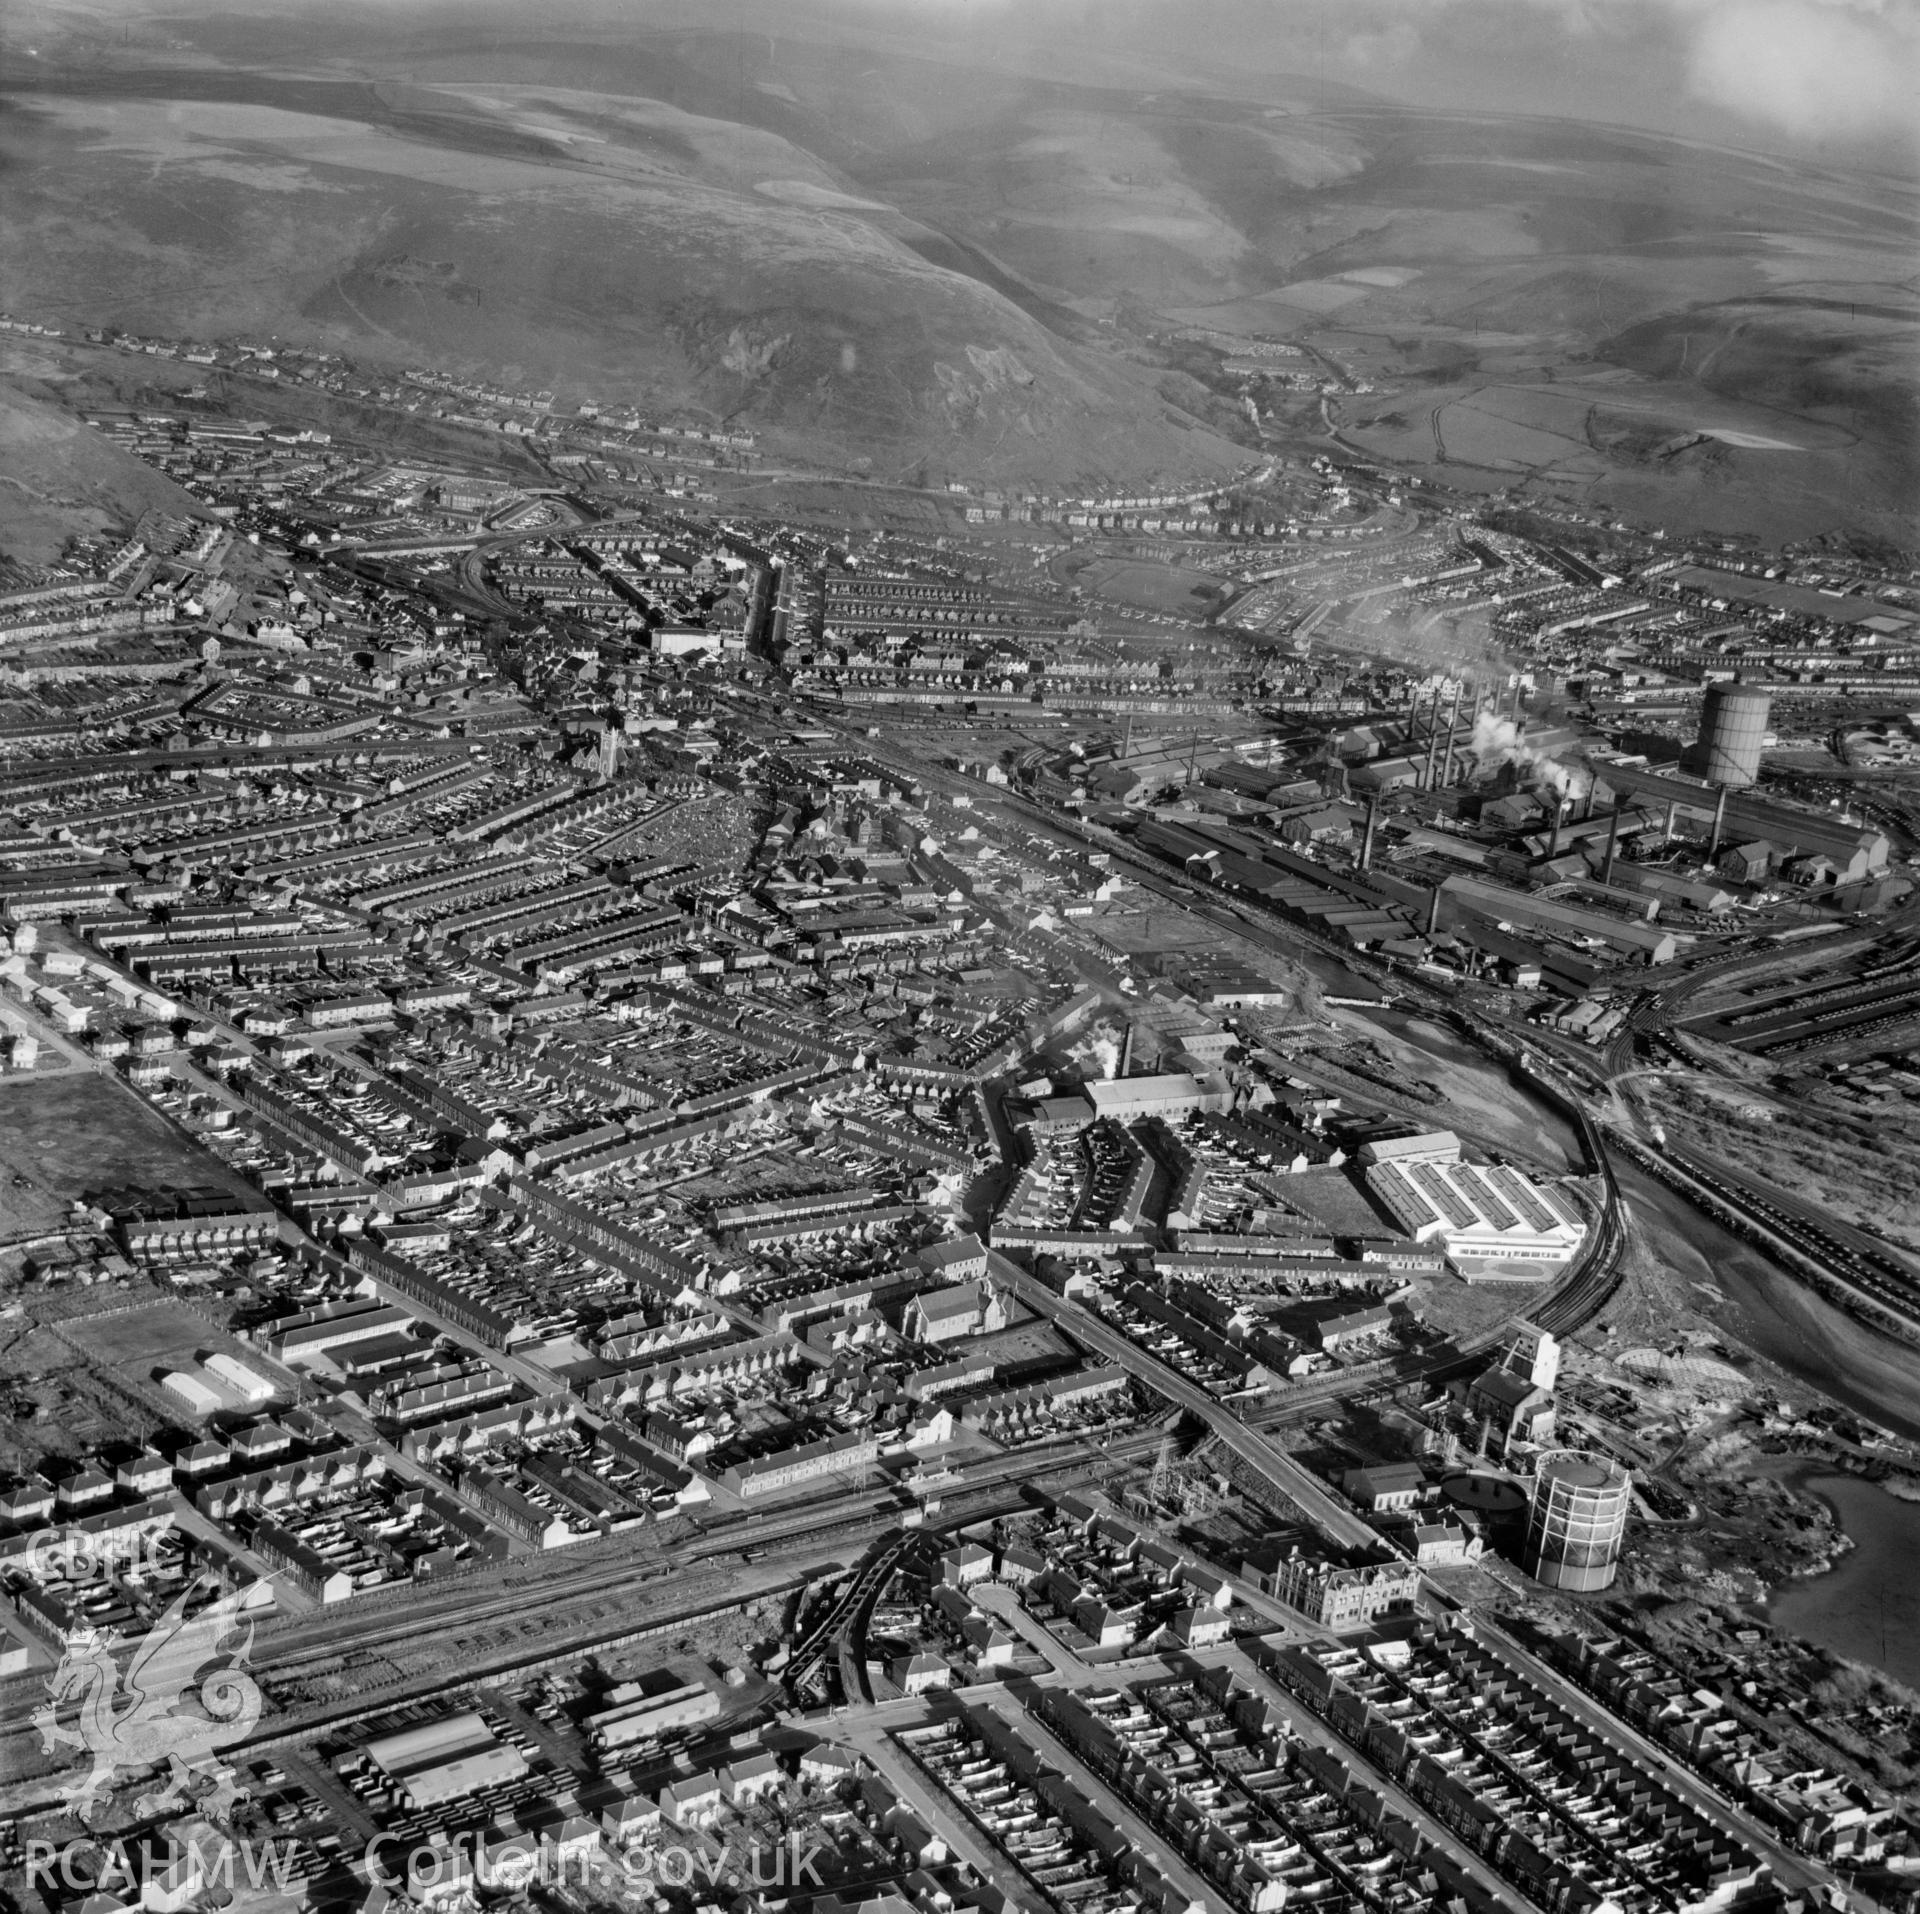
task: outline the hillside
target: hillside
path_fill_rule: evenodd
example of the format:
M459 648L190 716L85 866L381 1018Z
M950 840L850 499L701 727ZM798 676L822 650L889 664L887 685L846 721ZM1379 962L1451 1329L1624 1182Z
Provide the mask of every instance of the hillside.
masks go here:
M1911 382L1920 305L1910 281L1920 208L1913 182L1562 120L1412 110L1288 75L1145 69L1110 51L1055 79L1018 46L817 23L752 33L572 8L565 31L494 13L488 33L434 8L355 19L347 48L308 9L172 16L165 43L73 29L65 61L20 67L0 121L0 300L51 318L219 336L264 334L750 425L774 451L894 478L1096 486L1217 477L1251 457L1253 427L1216 354L1176 335L1196 331L1299 343L1318 373L1367 390L1272 404L1282 442L1343 442L1476 490L1582 497L1675 526L1902 537L1920 506L1920 456Z
M369 88L359 83L142 74L48 88L25 98L0 135L14 174L0 217L0 300L44 317L206 337L275 335L400 364L428 362L719 420L743 419L797 454L863 460L881 476L977 474L1069 484L1114 482L1145 471L1207 479L1244 463L1249 454L1158 395L1155 375L1051 330L1006 292L940 260L940 240L778 136L648 102L556 90Z
M72 536L126 528L151 508L191 517L204 511L190 494L138 459L82 425L58 402L57 389L31 375L41 368L36 356L0 345L0 554L36 569L52 563Z

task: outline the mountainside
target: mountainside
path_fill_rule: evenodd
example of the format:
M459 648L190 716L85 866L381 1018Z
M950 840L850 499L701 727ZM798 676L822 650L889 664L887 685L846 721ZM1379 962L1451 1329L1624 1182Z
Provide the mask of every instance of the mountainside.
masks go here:
M1765 510L1781 533L1857 525L1885 536L1920 504L1912 373L1919 307L1910 274L1920 219L1913 183L1567 121L1400 109L1340 87L1266 74L1149 73L1110 54L1064 80L1021 69L1016 53L869 29L725 32L574 7L566 32L492 18L486 33L432 9L355 19L345 49L309 9L169 20L165 44L74 31L0 90L0 304L46 319L216 336L263 334L749 425L774 449L897 478L969 477L1073 487L1218 477L1254 456L1254 429L1231 378L1183 332L1298 343L1304 366L1348 389L1273 410L1281 428L1438 470L1467 489L1575 487L1678 525L1729 523ZM1538 392L1595 385L1589 411Z
M424 362L755 426L796 451L869 459L878 474L981 474L1095 484L1147 470L1213 478L1250 456L1157 392L1158 377L1049 328L1006 291L945 261L942 237L865 194L779 135L688 113L662 102L550 89L411 87L154 74L78 82L17 96L0 135L11 176L0 218L0 303L46 318L206 337L275 335L403 364Z
M70 537L126 527L153 508L184 517L204 516L204 509L188 492L128 452L82 425L58 401L58 388L39 376L49 370L37 355L0 344L0 553L34 569L54 562Z

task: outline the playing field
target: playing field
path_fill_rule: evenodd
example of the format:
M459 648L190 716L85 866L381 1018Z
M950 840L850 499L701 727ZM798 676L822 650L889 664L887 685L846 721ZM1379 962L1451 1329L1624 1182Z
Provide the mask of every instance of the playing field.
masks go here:
M200 1184L244 1191L256 1205L260 1199L209 1153L196 1148L126 1086L93 1070L76 1070L57 1077L0 1077L0 1241L60 1227L72 1200L84 1192L129 1183L160 1190Z

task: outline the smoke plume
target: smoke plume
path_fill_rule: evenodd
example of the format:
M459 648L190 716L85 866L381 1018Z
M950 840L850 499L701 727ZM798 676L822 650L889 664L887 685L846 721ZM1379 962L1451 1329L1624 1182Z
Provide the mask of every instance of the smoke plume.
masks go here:
M1517 724L1483 710L1476 719L1471 745L1477 763L1483 771L1510 764L1525 775L1537 792L1554 794L1562 804L1582 798L1592 783L1588 774L1579 767L1566 765L1529 746Z

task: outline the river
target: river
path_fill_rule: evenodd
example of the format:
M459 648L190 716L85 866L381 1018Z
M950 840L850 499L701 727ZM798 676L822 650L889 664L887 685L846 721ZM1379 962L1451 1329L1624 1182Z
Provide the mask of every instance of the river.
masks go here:
M1690 1288L1682 1300L1779 1368L1864 1417L1910 1439L1920 1440L1920 1352L1870 1331L1632 1163L1617 1158L1619 1183L1631 1210L1637 1237Z
M1435 1125L1458 1127L1501 1150L1577 1172L1584 1167L1584 1149L1576 1129L1512 1068L1454 1033L1434 1013L1400 1009L1365 1010L1329 1006L1327 1014L1353 1033L1366 1036L1399 1060L1411 1079L1433 1078L1447 1099L1430 1107ZM1382 988L1325 953L1309 947L1288 954L1314 976L1324 993L1378 1000Z
M1639 1240L1679 1277L1682 1301L1784 1372L1880 1425L1920 1442L1920 1353L1864 1328L1765 1256L1619 1155L1615 1162ZM1496 1144L1575 1169L1583 1162L1579 1138L1556 1109L1513 1072L1420 1010L1329 1010L1350 1030L1373 1038L1414 1077L1433 1077L1455 1098L1462 1122ZM1310 946L1286 953L1335 994L1377 998L1380 987ZM1435 1126L1449 1121L1447 1104L1432 1105Z
M1896 1679L1920 1690L1920 1577L1913 1572L1920 1561L1920 1505L1893 1496L1873 1484L1848 1474L1822 1472L1816 1463L1781 1472L1790 1485L1818 1496L1834 1509L1854 1547L1823 1575L1787 1584L1768 1602L1767 1617L1773 1625L1850 1659L1875 1666Z
M1637 1237L1685 1286L1680 1299L1782 1371L1867 1418L1913 1440L1920 1440L1920 1353L1866 1329L1656 1179L1620 1158L1619 1179ZM1803 1462L1786 1466L1782 1478L1830 1503L1854 1546L1828 1574L1783 1586L1768 1604L1768 1619L1781 1628L1920 1689L1920 1504L1906 1502L1859 1478ZM1572 1165L1581 1159L1577 1135L1530 1087L1435 1021L1418 1013L1338 1011L1348 1026L1378 1034L1385 1048L1403 1055L1414 1074L1435 1076L1479 1117L1479 1127L1517 1137L1531 1131L1537 1156L1558 1152ZM1315 953L1304 961L1338 994L1374 995L1373 987Z
M1401 1048L1442 1066L1428 1071L1461 1113L1460 1122L1509 1151L1578 1172L1585 1166L1585 1152L1578 1132L1559 1110L1510 1066L1461 1038L1435 1018L1414 1011L1338 1011L1331 1013L1365 1028L1391 1051ZM1436 1115L1447 1105L1435 1105Z

